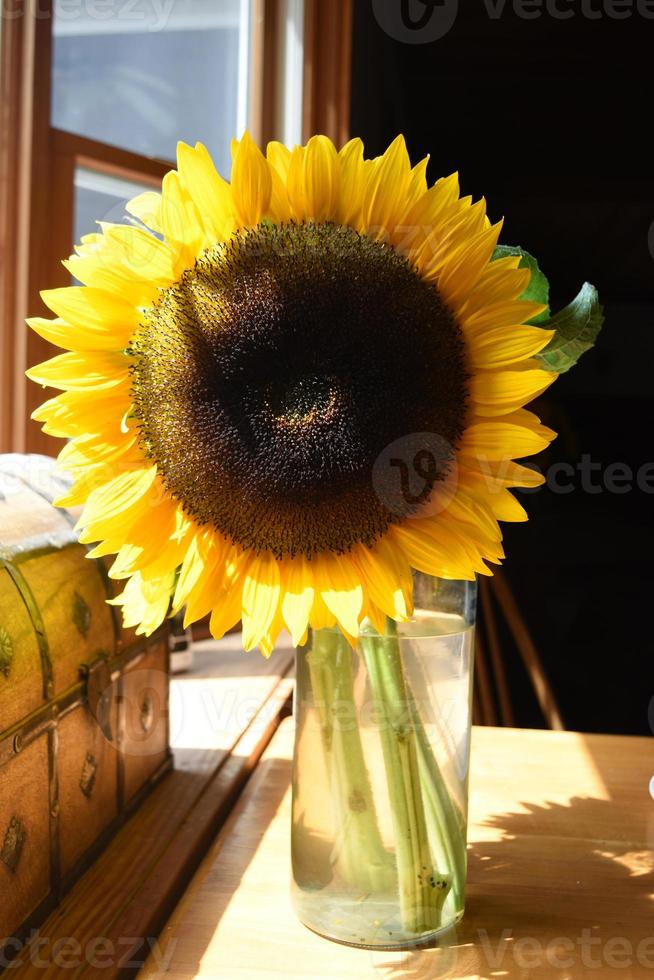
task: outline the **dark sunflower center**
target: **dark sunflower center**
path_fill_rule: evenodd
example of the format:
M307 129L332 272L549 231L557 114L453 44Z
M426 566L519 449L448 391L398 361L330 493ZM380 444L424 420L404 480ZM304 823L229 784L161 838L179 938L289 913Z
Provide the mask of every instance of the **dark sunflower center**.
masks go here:
M430 483L445 477L464 426L467 387L460 330L434 287L423 281L398 252L344 227L328 224L264 224L206 251L148 313L134 343L133 394L144 451L156 462L166 487L198 523L210 525L247 548L272 551L276 556L348 551L357 542L372 544L394 522L404 519L424 503L425 492L403 494L400 504L393 486L416 455L415 434L426 434L429 463ZM402 460L402 442L411 447L411 458ZM399 462L386 450L398 444Z

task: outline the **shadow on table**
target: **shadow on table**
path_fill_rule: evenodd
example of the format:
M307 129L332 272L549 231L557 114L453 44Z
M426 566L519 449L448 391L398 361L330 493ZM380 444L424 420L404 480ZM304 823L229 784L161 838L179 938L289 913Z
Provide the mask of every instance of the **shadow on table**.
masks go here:
M375 974L388 980L438 980L442 978L506 978L512 980L616 976L631 979L654 976L654 882L652 854L643 848L643 836L634 840L619 833L614 802L591 798L572 798L568 804L523 805L526 812L497 814L483 825L500 834L499 838L470 844L467 910L463 920L437 947L401 953L371 953Z

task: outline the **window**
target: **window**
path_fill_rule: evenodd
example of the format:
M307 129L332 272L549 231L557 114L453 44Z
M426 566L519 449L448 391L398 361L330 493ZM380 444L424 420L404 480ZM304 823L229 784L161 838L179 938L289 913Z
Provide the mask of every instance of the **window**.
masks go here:
M250 69L250 30L251 12L249 0L178 0L172 4L126 4L113 17L95 16L92 5L56 0L53 37L51 121L56 128L114 145L148 157L174 160L177 139L205 142L222 173L229 169L230 137L248 126L247 110Z
M76 167L74 175L73 241L77 242L85 234L94 228L97 221L118 222L122 220L125 214L125 205L132 198L149 189L147 185L122 179L83 167Z
M61 263L81 235L93 229L96 220L121 221L126 200L145 189L156 188L174 160L177 140L205 142L224 176L230 173L230 140L247 126L261 145L273 138L292 144L315 132L325 132L340 144L348 137L350 1L334 5L324 0L38 0L2 0L0 39L0 451L58 452L57 442L43 435L28 416L44 395L24 378L25 368L52 355L53 349L24 326L25 316L44 314L38 291L70 281Z

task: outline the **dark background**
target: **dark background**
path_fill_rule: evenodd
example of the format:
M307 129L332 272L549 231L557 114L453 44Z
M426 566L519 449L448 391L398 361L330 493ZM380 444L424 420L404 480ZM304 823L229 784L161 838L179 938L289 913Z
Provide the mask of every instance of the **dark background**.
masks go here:
M363 138L368 156L381 153L398 132L404 132L413 162L430 153L429 181L458 169L463 193L486 197L491 220L506 216L502 242L520 245L535 254L550 280L554 311L571 300L585 279L598 286L607 318L598 344L533 407L560 435L537 463L543 468L565 461L576 468L584 456L591 459L593 493L584 488L581 473L559 479L574 489L562 494L549 485L520 498L532 517L529 524L504 525L508 559L504 566L555 689L567 727L591 731L648 733L648 704L654 692L652 528L654 501L653 389L654 345L654 249L654 170L652 162L652 52L654 48L654 3L648 20L635 2L612 6L609 0L558 0L558 9L574 15L562 20L551 15L543 4L539 17L520 17L510 0L498 8L488 0L460 0L452 28L431 43L406 43L382 29L376 15L382 0L355 0L351 131ZM518 723L538 725L541 718L515 670ZM619 461L632 469L634 486L614 493L606 489L606 468ZM649 463L649 492L637 486L638 469ZM452 14L452 0L444 0L431 16ZM414 18L426 11L422 0L410 0ZM616 11L630 15L620 20L608 15Z

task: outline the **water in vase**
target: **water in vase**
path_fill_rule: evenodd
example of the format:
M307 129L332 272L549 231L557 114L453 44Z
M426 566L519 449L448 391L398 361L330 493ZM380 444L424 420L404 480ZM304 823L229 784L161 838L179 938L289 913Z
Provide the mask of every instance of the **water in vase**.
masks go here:
M300 919L312 929L342 942L375 947L405 946L450 928L463 913L466 864L466 825L474 614L455 607L453 611L417 610L412 622L398 626L397 635L385 640L376 635L374 651L363 635L354 650L336 630L318 630L298 656L293 801L293 900ZM401 692L390 715L384 708L389 692L383 687L389 672L399 666ZM396 756L389 756L389 741Z

